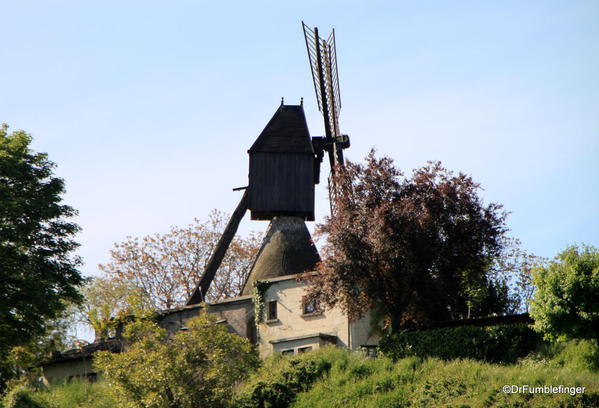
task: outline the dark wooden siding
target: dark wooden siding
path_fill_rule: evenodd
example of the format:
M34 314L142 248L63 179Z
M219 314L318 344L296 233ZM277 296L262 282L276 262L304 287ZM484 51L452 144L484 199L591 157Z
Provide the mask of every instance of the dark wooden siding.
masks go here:
M249 192L249 201L248 206L252 215L252 219L259 219L268 220L277 215L288 215L299 216L309 220L314 220L314 159L312 154L300 153L275 153L257 152L250 155Z

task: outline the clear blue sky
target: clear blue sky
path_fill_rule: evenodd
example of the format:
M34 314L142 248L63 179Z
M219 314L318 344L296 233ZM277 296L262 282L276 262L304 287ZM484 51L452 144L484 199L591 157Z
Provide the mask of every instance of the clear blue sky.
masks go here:
M342 99L341 128L353 138L348 158L360 161L372 146L395 159L398 166L408 171L430 160L440 160L451 169L468 173L482 184L484 201L501 203L512 213L508 221L512 236L520 238L527 250L548 258L571 243L582 242L599 245L599 1L437 1L415 2L350 1L338 2L206 2L190 1L89 2L65 1L0 1L0 121L33 134L35 150L48 152L67 184L66 202L78 209L85 274L97 274L96 264L106 262L112 244L127 237L167 231L170 225L185 225L195 217L204 219L213 207L231 212L240 196L230 188L247 185L247 150L285 96L286 103L298 103L303 96L312 135L322 134L322 121L316 109L300 20L326 31L336 27ZM323 185L318 187L317 215L320 219L328 209ZM264 230L266 223L245 221L241 231Z

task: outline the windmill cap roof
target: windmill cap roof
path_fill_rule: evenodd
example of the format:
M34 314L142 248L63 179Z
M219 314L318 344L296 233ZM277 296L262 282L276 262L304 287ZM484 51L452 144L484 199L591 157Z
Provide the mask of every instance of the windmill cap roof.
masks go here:
M265 152L292 153L313 153L311 139L302 105L281 105L275 113L262 132L248 151L248 153Z

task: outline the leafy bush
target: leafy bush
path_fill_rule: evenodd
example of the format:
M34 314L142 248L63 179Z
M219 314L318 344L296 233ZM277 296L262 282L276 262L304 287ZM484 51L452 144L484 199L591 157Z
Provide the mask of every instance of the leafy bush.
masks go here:
M444 328L427 331L411 332L403 332L385 335L379 345L383 354L395 360L409 356L428 357L435 357L447 360L458 358L467 358L491 362L514 363L518 358L523 357L539 346L542 340L540 335L529 326L525 324L516 324L487 327L466 326L454 328Z
M570 340L568 341L563 341L543 344L523 359L519 360L520 364L531 366L543 366L555 368L559 368L566 367L570 369L581 371L599 371L599 348L595 342L588 340Z
M530 314L535 320L535 328L550 339L565 338L591 339L595 341L599 341L599 282L599 249L589 246L571 246L557 256L555 261L533 270L533 282L536 287L535 295L532 302Z
M128 326L124 336L133 343L126 352L119 354L100 352L96 354L95 363L102 371L120 407L150 408L190 408L200 406L205 406L213 408L228 407L231 401L234 385L245 378L260 363L255 349L248 341L228 332L224 325L216 323L215 317L204 312L188 322L187 330L178 332L169 337L166 331L153 322L145 321L136 322Z
M41 404L37 403L31 396L31 392L25 385L17 386L8 392L2 400L2 404L0 406L4 408L44 408Z
M272 371L269 379L255 381L247 387L240 393L235 406L241 408L285 408L291 406L298 393L307 391L316 380L329 370L331 363L321 358L314 358L314 356L306 356L306 358L295 358L289 359L278 357L280 366L273 376ZM270 368L266 368L264 371L268 372Z

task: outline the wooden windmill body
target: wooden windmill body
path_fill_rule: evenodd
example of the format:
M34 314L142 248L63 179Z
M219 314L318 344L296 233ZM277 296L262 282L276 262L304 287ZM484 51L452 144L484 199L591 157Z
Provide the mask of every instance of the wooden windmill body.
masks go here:
M281 105L263 131L249 150L249 168L248 207L251 212L251 220L271 220L276 216L293 216L303 218L308 221L314 221L314 184L315 180L314 157L315 156L302 105Z

